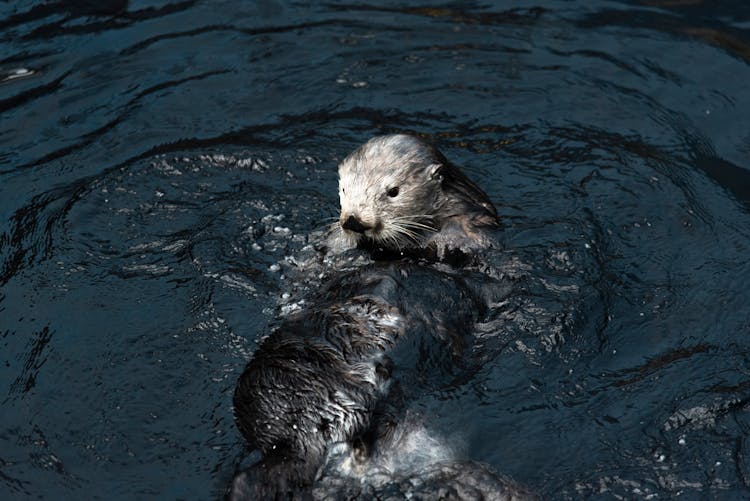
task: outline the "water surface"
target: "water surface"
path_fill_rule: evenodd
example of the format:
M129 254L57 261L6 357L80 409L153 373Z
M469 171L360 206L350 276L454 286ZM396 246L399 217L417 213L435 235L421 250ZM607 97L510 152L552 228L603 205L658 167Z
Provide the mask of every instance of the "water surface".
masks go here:
M515 291L486 324L486 362L478 373L448 400L430 394L416 403L453 447L553 499L606 498L742 498L750 487L750 350L747 287L750 282L750 91L750 10L745 2L645 1L368 3L224 2L13 2L0 5L0 400L0 492L3 498L219 498L247 452L232 419L231 397L236 379L279 310L319 283L314 277L287 273L315 232L337 216L336 163L374 133L413 132L430 138L488 192L503 219L503 279L514 282Z

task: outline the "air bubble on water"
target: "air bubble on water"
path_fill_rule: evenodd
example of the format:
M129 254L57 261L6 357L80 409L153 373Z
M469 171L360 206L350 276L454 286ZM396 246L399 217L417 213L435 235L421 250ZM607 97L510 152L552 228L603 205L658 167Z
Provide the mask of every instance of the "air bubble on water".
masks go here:
M278 222L282 221L285 217L285 215L283 214L273 215L275 214L269 214L261 218L261 222L265 224L269 224L271 222Z

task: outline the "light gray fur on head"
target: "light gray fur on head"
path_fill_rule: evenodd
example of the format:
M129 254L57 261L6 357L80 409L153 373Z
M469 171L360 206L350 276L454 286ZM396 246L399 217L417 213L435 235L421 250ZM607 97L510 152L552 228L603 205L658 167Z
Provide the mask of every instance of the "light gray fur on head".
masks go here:
M372 229L365 232L366 236L397 248L413 245L420 245L425 240L425 235L438 230L434 217L442 195L440 168L442 164L432 148L417 138L407 135L387 135L373 138L348 156L339 166L339 191L342 223L351 215ZM398 187L398 195L391 197L387 192Z

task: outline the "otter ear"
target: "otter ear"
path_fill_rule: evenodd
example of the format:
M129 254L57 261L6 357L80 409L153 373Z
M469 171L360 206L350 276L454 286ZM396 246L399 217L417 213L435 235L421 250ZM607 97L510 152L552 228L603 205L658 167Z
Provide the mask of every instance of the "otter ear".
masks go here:
M426 171L428 178L433 180L442 181L442 177L443 165L441 164L432 164L427 167Z

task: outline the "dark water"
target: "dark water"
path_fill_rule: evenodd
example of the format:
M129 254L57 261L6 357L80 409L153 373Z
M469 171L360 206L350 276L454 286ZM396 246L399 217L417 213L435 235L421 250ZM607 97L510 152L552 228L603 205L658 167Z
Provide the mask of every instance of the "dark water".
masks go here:
M231 397L236 379L280 307L317 282L291 278L284 271L308 243L308 236L337 216L336 163L374 133L405 131L426 134L489 193L504 220L504 277L517 287L487 326L486 363L451 399L427 394L420 404L455 447L550 498L742 498L750 487L750 261L750 7L744 1L645 0L638 2L535 2L400 4L241 2L13 2L0 4L0 114L0 498L218 499L247 452L232 419Z

